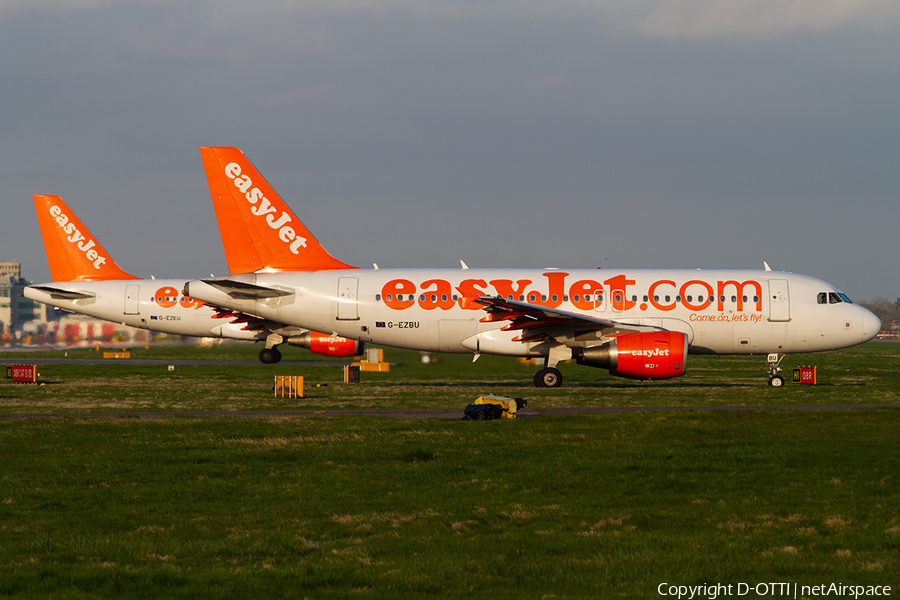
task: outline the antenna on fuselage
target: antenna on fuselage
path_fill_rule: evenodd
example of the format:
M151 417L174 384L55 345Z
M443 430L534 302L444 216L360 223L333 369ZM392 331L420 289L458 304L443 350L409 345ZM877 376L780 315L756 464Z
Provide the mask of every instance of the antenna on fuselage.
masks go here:
M770 271L772 270L766 261L763 262L765 271Z

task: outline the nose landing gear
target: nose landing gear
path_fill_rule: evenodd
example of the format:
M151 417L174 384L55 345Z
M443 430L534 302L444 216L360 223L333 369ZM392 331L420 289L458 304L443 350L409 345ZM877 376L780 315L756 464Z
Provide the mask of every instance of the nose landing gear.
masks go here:
M767 354L767 372L769 376L768 384L773 387L780 387L784 385L784 378L778 374L783 370L779 366L785 355L780 355L776 353Z

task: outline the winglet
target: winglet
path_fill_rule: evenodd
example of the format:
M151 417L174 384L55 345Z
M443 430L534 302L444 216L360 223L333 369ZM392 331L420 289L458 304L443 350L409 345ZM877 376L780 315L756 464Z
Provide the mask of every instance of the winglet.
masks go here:
M230 272L237 273L288 271L340 270L355 268L333 258L309 231L239 149L226 147L200 147L201 154Z
M37 216L53 281L133 280L138 278L125 272L116 264L83 224L58 195L33 195Z

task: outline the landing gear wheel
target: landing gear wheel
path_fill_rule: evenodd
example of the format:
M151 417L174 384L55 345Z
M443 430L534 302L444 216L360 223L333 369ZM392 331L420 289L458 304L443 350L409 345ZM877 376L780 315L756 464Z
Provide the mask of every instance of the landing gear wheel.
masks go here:
M262 363L267 364L274 364L279 363L282 357L280 352L275 348L265 348L259 352L259 359Z
M780 376L776 376L769 379L769 385L773 387L782 387L784 384L784 378Z
M560 387L562 383L562 374L557 368L546 368L537 372L534 378L534 385L537 387L553 388Z

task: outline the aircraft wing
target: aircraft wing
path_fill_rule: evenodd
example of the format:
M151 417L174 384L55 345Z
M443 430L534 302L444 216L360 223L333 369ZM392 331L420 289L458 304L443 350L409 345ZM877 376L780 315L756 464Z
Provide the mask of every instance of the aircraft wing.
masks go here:
M263 299L280 297L294 295L294 291L252 284L233 280L211 279L205 279L201 281L219 290L235 299Z
M630 324L560 310L539 305L505 299L501 296L481 296L470 301L481 305L484 311L488 313L481 321L487 322L510 321L502 330L521 330L521 334L512 340L526 342L550 338L569 346L597 345L603 339L620 333L660 331L664 328L646 325Z
M77 300L82 299L95 298L96 294L92 292L82 292L62 289L46 285L31 285L30 287L48 294L54 299L58 299Z

